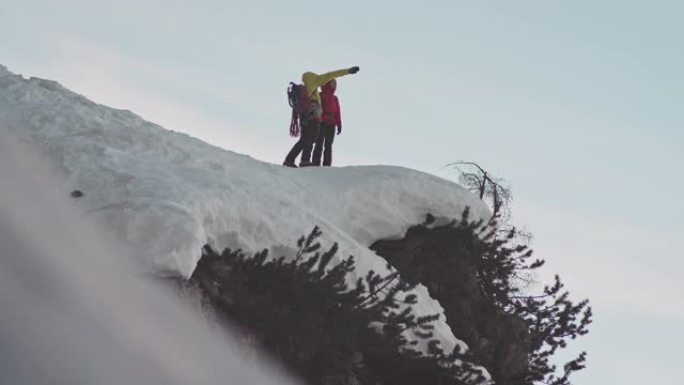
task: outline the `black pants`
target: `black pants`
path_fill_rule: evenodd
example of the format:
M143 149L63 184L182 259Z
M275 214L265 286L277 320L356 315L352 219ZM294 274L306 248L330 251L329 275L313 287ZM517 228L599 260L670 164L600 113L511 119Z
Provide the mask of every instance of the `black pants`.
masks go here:
M311 159L312 148L314 143L317 139L320 132L319 123L312 119L308 121L302 122L300 137L288 154L285 160L289 163L294 163L296 158L301 152L300 165L309 163Z
M315 165L321 165L321 153L323 153L323 166L331 166L332 162L332 147L335 134L335 126L326 123L322 123L319 135L318 135L313 152L313 158L312 163Z

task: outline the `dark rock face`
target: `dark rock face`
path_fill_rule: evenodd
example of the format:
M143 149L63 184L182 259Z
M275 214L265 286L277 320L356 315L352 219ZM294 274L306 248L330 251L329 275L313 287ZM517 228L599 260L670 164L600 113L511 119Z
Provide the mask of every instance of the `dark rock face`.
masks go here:
M431 228L422 225L411 227L402 239L377 241L370 248L399 270L404 279L420 282L427 287L431 295L444 307L448 323L456 336L468 344L478 363L489 369L497 385L511 385L524 384L528 365L529 335L527 326L522 319L501 311L483 295L480 289L477 270L479 255L470 238L462 231L450 225Z

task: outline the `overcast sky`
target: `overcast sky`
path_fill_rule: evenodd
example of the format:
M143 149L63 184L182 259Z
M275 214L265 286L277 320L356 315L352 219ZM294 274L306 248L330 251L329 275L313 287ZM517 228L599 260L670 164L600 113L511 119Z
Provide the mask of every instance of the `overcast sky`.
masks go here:
M681 202L684 129L684 49L684 27L681 21L684 5L675 1L445 1L441 2L349 1L332 3L308 1L89 1L2 0L0 31L0 63L16 73L55 80L97 102L132 111L167 128L188 133L220 147L279 165L293 143L288 134L290 112L284 95L287 84L308 70L320 72L358 65L362 71L337 81L343 116L343 133L335 139L334 165L377 164L401 165L455 180L456 173L443 166L458 159L472 160L511 183L514 195L514 222L534 232L536 253L548 260L548 272L559 272L576 298L590 297L596 317L589 335L573 343L572 348L589 352L588 369L576 375L574 383L587 385L673 383L678 375L684 308L681 304L683 260L674 240L683 232Z

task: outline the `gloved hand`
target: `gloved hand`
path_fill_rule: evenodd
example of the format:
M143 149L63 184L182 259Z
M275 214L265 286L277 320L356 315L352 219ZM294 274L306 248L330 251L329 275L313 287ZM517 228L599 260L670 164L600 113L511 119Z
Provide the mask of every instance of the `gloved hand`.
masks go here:
M352 74L357 74L355 73L359 72L360 68L358 66L354 66L349 69L349 73Z
M338 126L337 131L337 135L341 134L342 128L341 126Z

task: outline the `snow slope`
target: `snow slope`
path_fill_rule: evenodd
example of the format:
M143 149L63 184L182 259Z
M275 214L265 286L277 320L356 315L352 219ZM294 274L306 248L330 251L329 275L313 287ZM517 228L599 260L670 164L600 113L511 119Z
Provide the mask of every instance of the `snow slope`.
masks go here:
M136 272L135 261L95 223L75 209L68 195L63 194L47 166L0 129L0 302L0 385L217 385L238 384L261 385L291 385L300 384L263 357L250 357L240 350L240 335L232 330L216 328L194 307L178 299L178 294L158 282Z
M403 168L382 166L292 169L267 163L210 145L187 135L170 131L142 119L129 111L112 109L92 102L52 81L33 78L27 80L0 66L0 129L12 132L23 141L36 144L43 149L64 176L64 191L79 190L86 195L74 201L91 216L101 221L134 251L155 274L189 277L201 255L201 247L207 243L220 250L227 247L251 252L269 248L277 256L292 254L296 240L317 225L322 229L324 247L336 241L340 243L339 259L354 254L361 276L371 269L381 273L387 271L386 262L367 247L378 239L402 236L409 226L422 221L427 213L446 218L459 218L465 207L470 207L473 219L488 217L489 211L483 203L457 184L423 173ZM418 287L418 311L425 314L443 313L441 306L429 296L425 287ZM466 346L454 336L442 318L438 333L444 348L449 351L456 345Z

